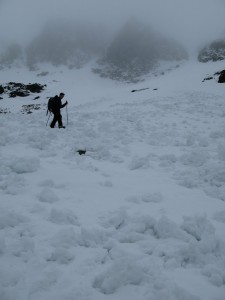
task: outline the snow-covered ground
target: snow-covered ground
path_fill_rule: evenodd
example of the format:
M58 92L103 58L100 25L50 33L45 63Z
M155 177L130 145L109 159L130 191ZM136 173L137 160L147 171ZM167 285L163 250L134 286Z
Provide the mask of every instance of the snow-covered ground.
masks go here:
M202 82L204 78L223 68L223 63L201 64L190 62L180 68L174 69L156 77L150 75L145 82L137 84L122 84L99 78L85 69L74 71L58 70L43 66L42 71L50 71L46 77L37 76L38 72L30 72L20 69L0 72L1 83L12 81L27 83L46 83L47 87L38 100L33 100L34 96L0 100L0 108L11 112L0 116L0 300L198 300L225 300L225 93L225 85L216 83L216 79ZM46 108L47 98L64 91L68 106L68 125L66 129L52 129L47 126ZM41 104L41 109L29 114L21 114L22 106L26 104ZM66 108L62 112L65 126L67 121ZM78 149L86 149L86 155L77 154ZM149 88L132 94L132 89Z

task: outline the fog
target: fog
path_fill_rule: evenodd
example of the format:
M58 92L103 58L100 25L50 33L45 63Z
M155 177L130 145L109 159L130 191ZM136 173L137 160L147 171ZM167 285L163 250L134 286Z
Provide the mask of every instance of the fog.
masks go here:
M136 17L142 21L147 22L152 25L153 29L162 33L168 37L172 37L183 43L187 47L192 48L201 46L205 43L224 36L225 30L225 20L224 16L225 10L225 1L221 0L65 0L61 1L51 0L0 0L0 40L1 46L9 42L18 42L22 44L26 44L42 30L47 21L54 20L72 20L81 21L91 27L93 23L99 24L107 30L109 35L114 33L131 17Z

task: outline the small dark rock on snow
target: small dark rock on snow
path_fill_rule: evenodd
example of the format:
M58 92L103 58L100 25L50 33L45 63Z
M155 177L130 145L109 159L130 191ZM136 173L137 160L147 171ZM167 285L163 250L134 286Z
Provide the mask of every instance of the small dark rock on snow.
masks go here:
M209 77L205 77L202 82L210 80L214 79L213 78L212 76L207 76Z
M79 155L85 155L86 154L86 150L77 150L77 153L79 153Z

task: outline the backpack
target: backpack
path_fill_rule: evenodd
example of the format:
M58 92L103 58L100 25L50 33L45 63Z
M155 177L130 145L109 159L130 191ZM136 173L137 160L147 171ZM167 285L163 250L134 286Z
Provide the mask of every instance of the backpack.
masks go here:
M54 100L55 97L50 97L48 101L47 110L47 115L49 111L50 112L51 112L55 105Z

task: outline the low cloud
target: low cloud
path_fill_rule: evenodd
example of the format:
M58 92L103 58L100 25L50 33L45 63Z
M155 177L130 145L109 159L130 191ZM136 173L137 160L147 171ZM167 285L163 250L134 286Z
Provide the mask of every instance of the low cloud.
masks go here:
M91 27L93 23L97 23L107 29L109 35L114 33L125 24L130 17L135 17L150 24L156 30L170 37L176 38L181 42L191 46L201 45L201 43L210 41L210 39L221 37L224 33L225 23L224 13L225 1L219 0L154 0L66 0L62 1L48 0L0 0L0 40L5 42L10 41L19 42L22 44L28 43L33 37L41 32L48 21L62 21L81 21Z

